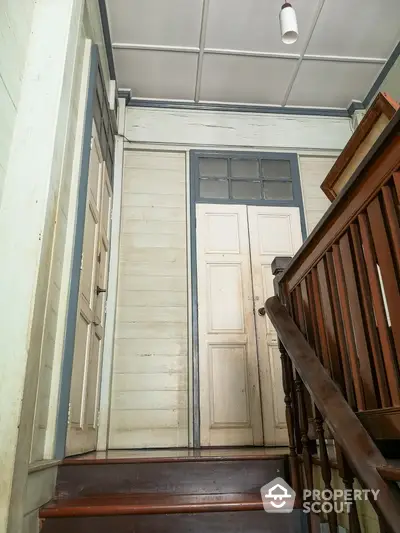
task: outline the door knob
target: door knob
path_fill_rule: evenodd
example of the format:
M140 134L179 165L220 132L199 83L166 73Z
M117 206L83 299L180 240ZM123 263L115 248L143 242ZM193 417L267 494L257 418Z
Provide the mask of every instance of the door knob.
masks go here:
M266 313L265 308L266 307L262 307L258 309L258 312L259 316L265 316Z
M100 288L98 285L96 291L97 295L98 295L102 293L105 293L106 291L106 289L104 288Z

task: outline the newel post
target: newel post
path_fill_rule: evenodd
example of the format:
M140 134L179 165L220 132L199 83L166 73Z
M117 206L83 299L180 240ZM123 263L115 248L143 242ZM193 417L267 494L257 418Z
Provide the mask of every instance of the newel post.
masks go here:
M284 272L288 266L292 258L290 257L281 257L277 256L272 262L271 267L272 273L274 277L273 284L274 282L274 291L276 296L280 297L280 298L284 304L284 296L282 293L280 285L280 281L282 277Z
M291 484L297 495L301 495L301 482L298 458L296 448L296 436L297 422L295 416L295 407L293 369L291 361L281 341L278 339L279 350L281 355L282 372L282 376L285 406L285 412L288 432L289 444L289 461ZM274 278L274 289L275 295L279 297L284 305L285 303L285 295L280 282L284 272L291 261L291 257L276 257L273 261L271 267Z

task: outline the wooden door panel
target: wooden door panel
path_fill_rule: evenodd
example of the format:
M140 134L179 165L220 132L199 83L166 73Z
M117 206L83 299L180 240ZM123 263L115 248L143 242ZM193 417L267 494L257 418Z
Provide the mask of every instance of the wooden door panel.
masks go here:
M110 217L112 191L105 164L102 157L96 129L93 124L93 133L88 181L88 190L84 234L76 335L70 399L70 415L67 439L67 455L89 451L95 449L97 437L97 417L99 401L99 390L104 330L106 293L99 290L106 289L108 264Z
M252 294L246 206L203 205L197 205L198 294L199 302L199 343L201 442L203 446L245 445L262 444L261 407L260 403L256 346Z
M94 290L96 267L97 234L98 218L96 213L94 211L93 206L90 202L87 212L85 223L83 251L80 288L80 296L86 300L90 308L92 308L94 296L95 298Z
M88 363L87 382L86 408L85 411L85 423L88 427L93 429L97 427L97 409L99 397L99 388L100 366L101 357L100 357L102 346L102 337L99 336L97 332L97 328L93 328L93 333L92 337L90 354Z
M273 259L277 256L293 256L302 243L299 208L290 207L276 207L248 206L248 215L252 272L255 307L256 328L258 343L258 354L260 377L264 435L264 444L274 446L287 444L287 432L284 413L285 410L280 358L276 333L268 317L259 317L256 311L268 298L274 295L273 278L271 267Z
M83 313L79 313L76 330L75 347L71 384L70 403L70 423L81 428L83 427L84 399L85 382L87 369L86 364L90 350L90 342L92 323Z

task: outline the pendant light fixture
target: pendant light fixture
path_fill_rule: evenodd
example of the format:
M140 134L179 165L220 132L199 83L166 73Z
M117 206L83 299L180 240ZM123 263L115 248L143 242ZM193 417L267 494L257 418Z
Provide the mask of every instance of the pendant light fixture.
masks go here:
M298 29L296 13L291 4L286 1L282 6L280 13L280 18L281 36L283 43L288 44L292 44L296 42L298 37Z

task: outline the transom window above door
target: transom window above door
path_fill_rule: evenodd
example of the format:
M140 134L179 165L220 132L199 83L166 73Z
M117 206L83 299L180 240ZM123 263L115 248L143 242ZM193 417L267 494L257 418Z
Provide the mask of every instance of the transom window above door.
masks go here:
M296 192L293 182L298 175L297 162L295 154L237 154L215 153L211 154L196 152L193 161L197 190L197 197L199 201L206 201L241 202L282 203L294 203Z

